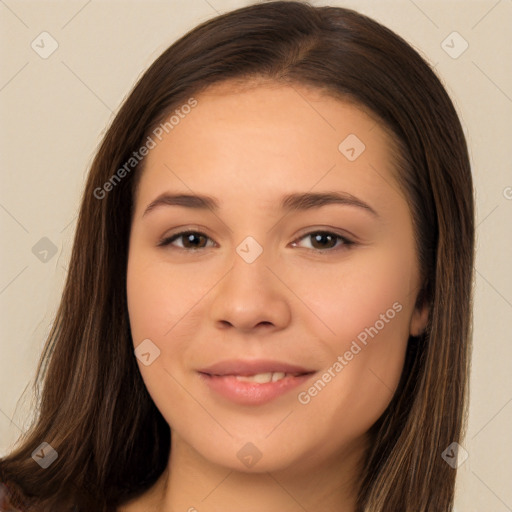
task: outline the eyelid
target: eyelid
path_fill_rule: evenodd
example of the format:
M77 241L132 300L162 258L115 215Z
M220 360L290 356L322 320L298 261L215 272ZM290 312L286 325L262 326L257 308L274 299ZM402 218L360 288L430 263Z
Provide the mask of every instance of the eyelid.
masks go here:
M341 244L332 248L323 249L305 248L315 253L325 253L334 252L345 249L345 250L352 246L356 244L355 240L337 232L337 230L322 228L318 228L316 229L310 229L297 237L291 244L296 244L303 239L314 234L324 234L333 235L338 241L338 239L342 241Z
M164 236L156 245L160 247L170 246L173 241L187 234L194 234L203 236L212 242L213 240L212 238L202 231L195 229L189 228L182 230L167 236ZM201 250L206 248L193 249L189 249L175 246L176 249L188 252L197 251Z
M338 228L326 226L321 226L319 227L309 227L302 231L297 235L296 240L300 239L307 235L315 233L327 233L335 235L349 242L355 243L359 240L357 236L346 230Z
M329 234L342 241L341 245L325 249L305 248L315 253L324 253L335 252L339 250L346 249L356 244L355 237L349 236L339 233L337 229L323 227L325 228L308 228L291 242L291 244L297 244L297 242L314 234ZM163 238L158 242L157 246L162 247L170 246L172 242L187 234L194 234L203 236L217 245L215 241L212 238L202 231L192 226L172 234ZM173 246L174 249L187 252L196 252L212 247L201 247L196 249L192 248L185 248Z

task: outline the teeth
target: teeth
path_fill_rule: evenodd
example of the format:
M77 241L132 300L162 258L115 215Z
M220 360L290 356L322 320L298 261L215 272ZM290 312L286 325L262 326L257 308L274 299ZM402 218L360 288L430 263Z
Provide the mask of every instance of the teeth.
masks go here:
M239 376L241 375L234 376L240 381L253 382L261 384L272 382L276 382L290 375L282 372L269 372L267 373L262 373L249 376Z

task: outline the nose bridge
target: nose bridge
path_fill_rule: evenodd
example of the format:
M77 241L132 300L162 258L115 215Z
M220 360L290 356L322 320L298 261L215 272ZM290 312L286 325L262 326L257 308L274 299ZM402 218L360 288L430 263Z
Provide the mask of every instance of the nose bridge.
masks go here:
M244 238L235 248L235 253L233 256L231 270L227 276L225 293L236 293L239 298L247 294L250 296L257 293L261 296L279 293L276 289L276 283L272 282L272 274L267 267L272 266L272 256L271 251L258 242L254 236L250 235Z
M260 261L260 266L262 260L268 260L268 251L265 251L263 247L254 236L248 235L240 242L236 248L236 253L246 264L251 265L259 259ZM265 252L265 256L262 258L263 252Z

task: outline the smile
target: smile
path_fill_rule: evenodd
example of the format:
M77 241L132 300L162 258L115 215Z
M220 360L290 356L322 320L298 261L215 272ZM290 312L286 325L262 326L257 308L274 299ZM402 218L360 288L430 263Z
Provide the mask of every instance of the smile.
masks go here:
M280 397L305 382L316 372L297 374L289 374L281 372L268 372L252 375L215 375L203 373L199 373L202 380L212 392L240 405L262 405Z

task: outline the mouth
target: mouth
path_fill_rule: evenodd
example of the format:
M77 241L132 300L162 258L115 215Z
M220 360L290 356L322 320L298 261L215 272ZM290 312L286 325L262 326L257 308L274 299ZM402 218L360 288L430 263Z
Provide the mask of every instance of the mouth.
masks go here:
M259 384L265 384L271 382L276 382L280 381L289 377L298 377L303 375L307 375L311 372L301 373L296 373L274 372L268 372L264 373L259 373L252 375L233 375L238 381L247 382L251 382ZM223 375L210 375L212 376L216 376L218 377Z
M238 381L247 382L251 382L259 384L264 384L272 382L276 382L280 381L289 377L298 377L311 374L316 372L310 371L312 372L296 373L274 372L270 372L258 373L250 375L226 374L216 374L204 372L198 372L206 376L213 377L235 377Z
M241 376L276 375L282 377L281 374L290 375L300 375L314 372L316 370L281 361L257 359L259 360L245 360L240 359L236 360L226 360L218 362L208 367L204 368L198 370L199 372L214 376L224 376L228 375Z
M202 380L215 395L219 395L241 405L261 405L287 393L309 379L317 371L286 363L271 361L225 361L198 371Z

